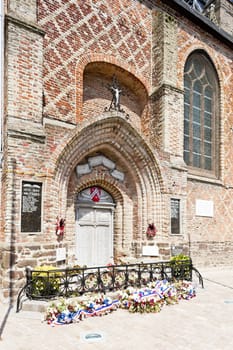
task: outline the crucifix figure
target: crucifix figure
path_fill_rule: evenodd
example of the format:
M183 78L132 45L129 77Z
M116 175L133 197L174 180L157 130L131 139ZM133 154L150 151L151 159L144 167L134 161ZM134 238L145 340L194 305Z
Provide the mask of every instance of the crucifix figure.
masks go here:
M110 90L112 94L112 99L109 108L105 107L104 111L113 111L113 110L121 112L124 115L127 120L129 119L129 115L122 109L120 103L120 99L121 95L125 96L125 92L120 86L115 75L113 75L112 82L111 86L109 83L107 86L108 90Z
M112 109L120 111L120 96L122 92L122 91L115 76L113 76L113 79L112 84L113 85L109 86L109 90L111 90L112 94L112 100L109 109L110 110Z

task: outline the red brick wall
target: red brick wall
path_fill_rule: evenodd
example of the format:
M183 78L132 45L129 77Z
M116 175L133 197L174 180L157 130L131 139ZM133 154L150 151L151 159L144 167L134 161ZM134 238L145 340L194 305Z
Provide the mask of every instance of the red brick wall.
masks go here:
M16 116L25 119L36 122L41 122L42 114L42 75L39 68L42 66L42 59L43 32L41 32L32 26L30 36L28 34L28 29L22 25L22 22L9 18L8 21L8 35L7 47L9 51L8 55L6 56L7 96L6 113L12 116Z
M55 234L55 219L58 214L69 215L64 245L74 252L75 218L75 192L94 183L101 185L113 195L118 205L115 221L115 236L119 246L124 243L127 251L133 255L140 254L141 245L146 242L145 231L149 216L153 215L158 231L155 241L161 249L160 258L168 258L172 244L182 244L189 247L197 263L214 263L218 258L220 263L233 262L232 233L233 143L232 139L233 111L233 76L232 49L228 47L199 27L164 5L162 1L154 1L155 6L153 10L147 6L147 2L131 0L82 0L72 1L43 0L33 1L9 0L6 49L6 95L5 142L2 184L2 236L5 246L0 252L1 267L5 270L4 287L7 294L11 241L16 244L12 252L18 274L16 278L21 279L25 266L55 261L55 250L58 245ZM220 100L220 179L190 178L183 160L183 69L188 55L197 48L207 52L213 63L219 78ZM21 234L20 229L21 180L43 181L43 225L41 234L35 235ZM119 184L102 169L94 169L92 175L77 179L75 172L76 165L94 152L102 152L116 163L126 175L124 184ZM107 87L115 72L127 94L122 96L122 106L129 117L103 112L111 103L111 94ZM182 236L170 235L170 197L180 198L182 206L181 211ZM214 204L214 218L196 217L195 212L196 199L212 200Z
M117 65L130 72L143 81L150 81L151 62L150 58L151 48L151 11L144 5L134 1L106 2L77 1L76 4L65 1L61 2L39 0L38 15L39 23L46 31L44 46L44 73L45 113L51 116L75 123L76 117L80 117L81 106L83 101L82 86L83 73L86 63L94 61L102 61ZM146 88L150 87L147 82Z

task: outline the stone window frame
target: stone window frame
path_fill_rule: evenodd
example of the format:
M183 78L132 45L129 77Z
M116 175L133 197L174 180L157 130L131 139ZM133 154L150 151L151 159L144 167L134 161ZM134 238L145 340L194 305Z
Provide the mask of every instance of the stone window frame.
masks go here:
M196 50L190 54L186 61L184 71L184 143L183 152L184 160L188 167L189 173L215 179L219 177L219 135L220 107L219 101L220 91L217 72L209 56L203 50ZM200 165L195 164L194 157L196 151L194 142L197 146L199 140L200 146L199 156L200 160ZM201 93L195 90L194 86L199 80L202 89ZM208 84L208 89L212 91L212 98L203 92L205 85L207 90L207 86ZM195 95L200 97L200 103L195 105L194 100ZM194 63L201 62L201 72L195 67ZM199 111L200 121L195 120L195 111ZM210 109L209 111L205 108L205 104L208 105L205 101L209 102ZM211 167L207 167L205 161L209 160L211 163ZM190 90L188 87L188 80L190 84ZM204 153L209 149L209 154ZM189 158L186 156L189 151Z

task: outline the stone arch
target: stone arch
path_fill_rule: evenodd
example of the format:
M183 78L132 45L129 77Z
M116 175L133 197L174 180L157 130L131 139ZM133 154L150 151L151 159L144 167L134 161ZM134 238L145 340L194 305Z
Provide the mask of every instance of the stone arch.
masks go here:
M69 194L68 192L68 201L70 201L70 209L68 203L67 208L67 212L69 215L69 217L73 215L73 221L75 220L74 216L75 214L72 206L76 202L77 194L83 190L90 187L95 186L101 187L104 190L110 194L113 199L115 204L114 217L114 227L113 244L114 256L120 255L122 251L129 251L130 248L128 243L124 241L124 235L122 235L122 231L124 230L123 225L123 221L125 201L127 200L120 189L118 188L116 184L109 182L108 179L96 179L89 177L84 179L78 184L74 187L72 192Z
M89 65L93 63L103 63L111 65L117 67L123 71L126 76L132 76L132 78L136 83L136 81L143 86L147 95L149 94L149 86L148 81L144 79L144 77L139 74L133 66L121 60L120 60L113 56L105 54L99 53L89 53L82 56L78 61L76 65L76 83L75 81L76 89L76 121L79 122L83 120L82 112L83 100L83 76L85 68Z
M85 123L71 132L69 140L64 144L61 145L54 154L54 162L55 178L59 181L61 177L66 178L71 169L77 164L77 155L76 153L80 146L83 146L83 152L89 152L91 143L114 145L115 149L125 155L126 153L122 146L118 143L117 145L117 139L121 140L123 144L128 146L134 150L133 154L144 160L144 162L150 161L152 164L152 169L155 170L153 177L156 173L156 181L161 189L163 190L164 184L161 169L158 158L155 151L151 149L150 145L145 140L142 134L135 130L124 118L120 118L113 113L109 113L99 117L94 123ZM92 129L95 133L95 137L92 137L88 140L85 139L89 133L91 134ZM131 152L132 163L135 163L134 158ZM149 169L148 170L151 174L153 171ZM130 158L130 152L127 153ZM130 144L131 140L135 141ZM140 145L140 149L136 148ZM108 134L109 139L106 138Z
M101 186L111 194L117 203L118 217L116 222L118 241L130 251L130 245L134 242L144 239L144 234L149 220L155 222L159 232L163 231L163 200L164 184L160 165L152 150L141 135L124 119L109 114L109 118L100 119L93 123L86 123L86 126L79 129L74 130L72 136L66 146L56 160L56 168L55 183L58 187L59 199L59 212L66 212L67 208L71 214L73 211L72 207L75 195L79 191L91 185L97 185ZM108 157L117 164L122 171L127 175L124 183L113 177L106 171L102 169L96 169L91 173L79 178L75 175L75 169L77 165L86 161L86 158L93 154L102 154Z

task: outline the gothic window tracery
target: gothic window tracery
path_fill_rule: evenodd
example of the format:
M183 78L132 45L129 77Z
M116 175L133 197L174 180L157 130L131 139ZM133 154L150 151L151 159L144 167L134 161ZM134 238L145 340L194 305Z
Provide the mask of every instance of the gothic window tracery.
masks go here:
M208 172L216 175L218 163L218 123L219 119L218 106L218 91L217 76L214 67L206 55L201 52L194 52L187 60L184 71L184 160L188 166Z

